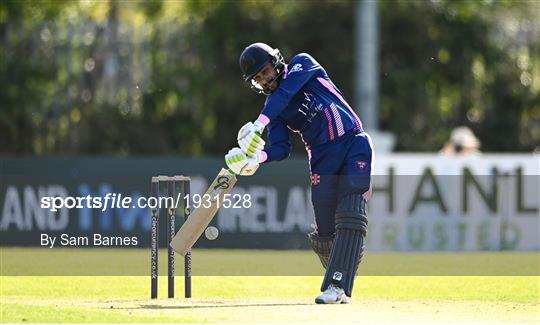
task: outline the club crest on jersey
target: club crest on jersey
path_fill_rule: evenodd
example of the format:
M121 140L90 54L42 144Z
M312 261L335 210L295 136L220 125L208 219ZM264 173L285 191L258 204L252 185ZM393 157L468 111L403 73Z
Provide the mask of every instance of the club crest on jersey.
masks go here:
M294 65L288 73L289 74L291 74L295 72L302 71L303 69L301 64L298 63Z
M315 173L311 177L311 184L314 185L318 185L320 182L320 175Z
M356 164L359 170L364 171L367 169L368 165L368 163L363 161L356 161Z

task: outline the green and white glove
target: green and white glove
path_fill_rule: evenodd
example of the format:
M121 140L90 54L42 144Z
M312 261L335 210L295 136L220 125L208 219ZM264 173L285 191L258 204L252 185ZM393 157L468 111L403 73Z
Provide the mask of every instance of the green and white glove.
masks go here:
M228 153L225 156L225 161L228 168L234 173L238 175L245 176L250 176L254 174L259 167L259 163L256 157L248 157L240 148L236 147L228 151Z
M240 130L237 138L239 146L245 154L250 157L259 157L265 145L265 141L262 139L261 135L264 129L264 125L258 121L246 123Z

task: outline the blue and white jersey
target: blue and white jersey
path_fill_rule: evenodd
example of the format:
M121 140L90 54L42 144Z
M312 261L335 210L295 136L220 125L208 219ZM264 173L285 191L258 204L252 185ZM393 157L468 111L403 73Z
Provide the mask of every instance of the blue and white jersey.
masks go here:
M269 146L264 150L267 155L267 161L282 160L289 156L291 149L288 129L300 134L308 150L318 145L332 141L350 132L361 132L363 128L360 120L343 96L339 89L333 84L323 67L309 54L302 53L295 56L286 67L283 78L278 87L266 100L260 119L268 121L268 140Z

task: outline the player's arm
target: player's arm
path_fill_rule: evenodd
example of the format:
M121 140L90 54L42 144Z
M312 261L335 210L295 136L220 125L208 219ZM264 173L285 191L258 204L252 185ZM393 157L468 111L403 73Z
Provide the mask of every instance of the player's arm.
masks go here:
M268 138L269 146L262 151L262 158L261 162L279 161L287 158L290 156L291 150L290 135L287 127L285 122L279 117L273 121L269 124L268 129Z

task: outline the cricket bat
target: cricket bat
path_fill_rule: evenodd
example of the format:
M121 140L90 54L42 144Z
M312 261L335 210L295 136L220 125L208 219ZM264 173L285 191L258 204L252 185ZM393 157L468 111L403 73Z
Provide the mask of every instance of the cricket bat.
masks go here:
M230 192L234 186L237 180L235 174L228 169L222 168L203 197L210 197L210 206L206 207L201 204L187 219L177 233L170 242L170 246L178 253L183 256L187 254L195 243L205 230L215 215L223 201L224 195Z

